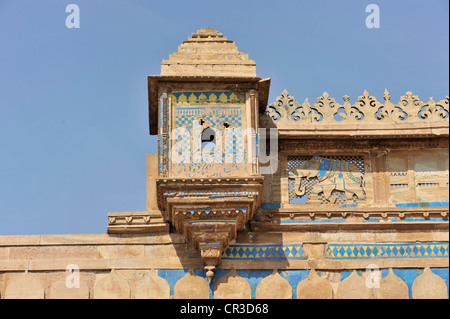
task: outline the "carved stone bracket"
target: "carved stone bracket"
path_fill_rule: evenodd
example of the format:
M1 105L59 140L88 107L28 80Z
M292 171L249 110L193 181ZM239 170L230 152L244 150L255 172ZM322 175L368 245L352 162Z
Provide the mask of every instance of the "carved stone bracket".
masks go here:
M219 265L222 253L228 246L230 242L236 238L237 230L237 226L236 219L230 219L204 219L185 221L184 226L184 232L187 239L190 244L200 251L204 268L207 272L207 277L210 282L213 278L215 269Z
M238 231L246 230L248 222L252 220L260 205L263 180L263 177L252 177L250 178L236 178L182 179L157 179L158 199L159 206L163 213L164 219L171 224L176 230L184 236L189 246L194 249L200 251L204 268L207 272L207 276L210 281L213 277L215 270L220 263L220 257L231 241L235 239Z

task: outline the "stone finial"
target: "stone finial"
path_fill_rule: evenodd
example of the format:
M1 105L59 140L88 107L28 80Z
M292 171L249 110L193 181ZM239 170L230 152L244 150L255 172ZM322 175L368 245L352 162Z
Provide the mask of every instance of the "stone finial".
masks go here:
M256 63L248 58L248 55L239 51L235 43L225 37L218 31L208 27L196 31L196 33L192 33L190 37L179 46L178 51L169 56L169 60L163 60L161 66L161 75L166 76L209 76L232 77L256 77Z
M210 37L223 38L223 34L218 31L213 29L209 27L206 27L199 30L195 33L192 33L191 38L206 38Z

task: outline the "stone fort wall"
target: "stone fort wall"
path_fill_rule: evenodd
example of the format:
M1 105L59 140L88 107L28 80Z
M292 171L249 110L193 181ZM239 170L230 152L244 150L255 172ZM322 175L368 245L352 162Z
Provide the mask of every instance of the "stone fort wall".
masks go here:
M158 135L158 153L147 156L147 210L142 212L113 212L108 215L107 233L87 235L0 236L0 299L21 298L62 298L99 299L108 298L219 299L226 298L259 299L353 299L423 299L428 298L447 299L449 295L449 212L448 98L436 101L432 97L426 103L408 91L395 105L386 89L382 103L366 91L352 104L345 94L342 105L326 92L314 102L298 103L285 89L273 104L267 106L270 80L256 77L256 63L238 50L236 45L216 30L206 28L193 33L161 66L161 75L148 77L150 134ZM194 150L195 120L203 129L215 130L216 135L226 135L227 129L252 129L253 139L216 142L214 148L244 159L230 163L174 161L172 150L179 143L179 160L190 156L184 150ZM273 156L276 169L268 174L264 163L246 159L264 156L259 128L277 130L277 154Z
M365 299L382 298L448 298L448 231L442 230L433 232L409 231L387 232L383 231L365 232L318 232L312 231L262 234L249 232L238 236L238 243L233 244L223 253L221 266L213 280L209 285L197 251L189 251L183 238L179 234L151 235L68 235L0 236L0 298L160 298L216 299L225 298L325 298L361 298ZM78 268L79 288L71 287L77 280L74 272L66 271ZM379 270L379 275L373 272Z

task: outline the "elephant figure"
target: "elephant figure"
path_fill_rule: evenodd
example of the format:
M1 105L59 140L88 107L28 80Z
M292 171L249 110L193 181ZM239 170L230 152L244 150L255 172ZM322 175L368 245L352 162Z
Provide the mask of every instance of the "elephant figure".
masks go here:
M338 191L344 193L346 200L352 199L355 194L358 199L365 199L363 175L355 164L345 160L324 158L316 155L309 160L304 161L289 173L289 179L295 179L294 189L297 196L302 197L307 193L307 184L314 182L313 188L308 191L308 195L318 196L321 192L326 200L330 200L333 191ZM334 201L338 200L335 196Z

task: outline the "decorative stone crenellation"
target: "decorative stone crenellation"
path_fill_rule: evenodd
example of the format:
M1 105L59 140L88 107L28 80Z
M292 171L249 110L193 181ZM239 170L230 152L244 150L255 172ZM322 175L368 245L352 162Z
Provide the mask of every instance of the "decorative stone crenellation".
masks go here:
M399 103L393 104L390 100L390 94L386 89L384 95L384 104L380 102L366 91L357 100L355 104L350 104L350 98L347 94L343 97L344 103L340 104L326 92L311 105L308 98L302 104L298 103L292 95L285 89L274 103L270 104L267 109L267 115L275 122L322 123L366 123L368 122L409 123L449 121L449 96L437 102L431 97L428 102L421 101L418 96L409 91L401 98Z

